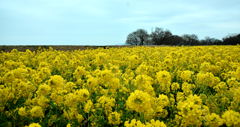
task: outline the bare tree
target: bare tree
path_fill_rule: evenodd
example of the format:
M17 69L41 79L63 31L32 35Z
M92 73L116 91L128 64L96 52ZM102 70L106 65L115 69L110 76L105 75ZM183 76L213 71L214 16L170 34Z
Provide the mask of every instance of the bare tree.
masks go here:
M127 37L126 43L132 45L138 45L138 44L140 41L136 34L132 33L130 33Z
M226 44L233 45L240 44L240 34L236 34L234 35L228 36L224 38L223 39L223 43Z
M210 37L206 36L208 37L205 37L205 39L201 40L201 44L206 45L219 45L223 44L221 40L214 38Z
M127 44L136 45L143 45L147 43L148 42L148 38L149 36L146 30L142 29L140 29L136 30L136 31L129 34L126 41Z
M182 45L198 45L199 44L199 40L197 36L198 35L192 34L186 34L182 36L183 40L184 40L184 44Z
M161 28L156 27L154 31L152 32L150 36L151 36L153 43L156 45L168 44L168 41L172 35L172 34L169 30L165 30L165 31Z
M129 34L127 37L126 43L132 45L235 45L240 44L240 34L229 35L221 40L209 37L204 38L206 39L199 40L197 35L193 34L184 34L183 36L173 35L169 30L165 30L161 28L157 27L151 32L150 36L145 29L139 29Z

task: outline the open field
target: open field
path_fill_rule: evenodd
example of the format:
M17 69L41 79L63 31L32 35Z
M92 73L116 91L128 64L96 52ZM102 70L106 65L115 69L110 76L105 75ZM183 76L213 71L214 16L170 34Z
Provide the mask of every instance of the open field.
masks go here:
M114 48L110 46L100 48L98 47L58 46L48 49L48 47L44 50L36 50L38 47L17 47L18 50L11 50L14 46L1 47L0 58L0 126L27 126L31 127L46 126L110 126L123 126L130 127L139 126L143 127L190 126L208 126L212 127L223 126L231 126L240 127L240 45L235 46L188 46L184 47L152 46L130 47ZM75 49L86 49L84 50L73 50Z

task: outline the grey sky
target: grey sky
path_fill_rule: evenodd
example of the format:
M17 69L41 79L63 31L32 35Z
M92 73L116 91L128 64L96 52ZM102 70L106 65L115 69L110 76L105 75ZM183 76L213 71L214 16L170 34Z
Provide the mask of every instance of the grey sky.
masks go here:
M143 28L150 32L155 27L159 27L170 30L174 34L181 35L185 33L193 34L197 34L200 39L204 38L206 36L214 37L220 39L229 34L240 33L240 0L171 0L173 1L165 0L0 0L0 45L13 44L27 44L31 45L40 44L44 45L47 44L66 45L70 44L77 45L107 45L124 44L127 35L139 28Z

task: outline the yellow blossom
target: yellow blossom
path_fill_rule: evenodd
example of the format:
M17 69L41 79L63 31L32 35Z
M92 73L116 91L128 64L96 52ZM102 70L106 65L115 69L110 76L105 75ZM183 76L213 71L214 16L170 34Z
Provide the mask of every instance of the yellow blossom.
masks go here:
M224 112L222 116L224 123L228 126L237 126L235 127L240 126L240 113L238 112L236 112L232 110L228 110Z
M168 96L167 96L163 94L159 95L159 97L157 99L158 104L157 102L158 106L165 107L169 105L170 103L169 104L169 100Z
M53 75L55 76L51 76L49 81L49 85L53 88L58 89L62 89L64 85L64 81L65 82L63 78L59 75Z
M35 106L31 108L33 109L30 110L30 115L33 117L44 117L44 113L43 109L39 106Z
M87 74L87 70L86 72L85 67L81 66L78 66L74 73L73 74L76 79L83 78L81 77Z
M192 126L196 127L205 126L229 126L236 127L240 126L239 104L240 100L240 45L234 46L178 46L174 47L164 46L138 46L110 47L106 46L89 49L85 47L80 47L85 50L73 50L69 51L55 50L55 48L64 48L62 47L57 47L46 49L44 46L35 51L19 51L15 49L9 52L4 51L0 52L0 107L1 121L0 126L22 126L31 124L31 126L119 126L136 127L134 126L151 127L158 126L162 127L169 126L181 126L185 127ZM17 122L12 122L11 120L17 120Z
M136 90L128 97L128 98L126 102L126 105L129 109L134 110L137 112L145 112L150 111L148 110L152 108L151 105L151 96L147 93L142 91Z
M32 123L27 127L40 127L42 126L38 123Z
M28 112L27 112L25 107L22 107L18 109L18 113L21 117L22 116L26 117L28 114Z
M71 127L71 124L68 123L66 127Z
M110 97L104 96L102 96L97 100L98 104L97 102L97 107L100 107L105 109L105 114L110 114L108 113L112 112L112 107L116 106L115 105L115 99Z
M171 90L174 91L178 90L180 87L180 86L177 82L173 82L171 85Z
M93 107L93 102L90 100L88 100L85 105L84 108L84 112L89 113Z
M153 81L154 80L150 77L146 75L138 75L134 81L135 81L135 85L139 91L140 90L146 92L151 95L155 95L154 88L152 87Z
M235 73L235 75L236 79L240 81L240 67L238 67Z
M171 81L171 76L169 72L165 71L159 71L156 75L157 80L160 84L164 84L172 82Z
M187 82L191 82L192 81L192 77L193 73L192 71L186 70L187 71L182 71L180 75L180 77L183 81Z
M206 72L208 73L198 73L197 76L196 82L198 85L202 85L206 86L213 87L219 83L220 79L217 77L215 77L212 73Z
M81 90L76 90L74 94L78 97L78 100L82 102L87 100L89 98L90 94L88 90L86 89L79 89Z
M221 126L223 123L223 121L220 117L220 116L214 113L212 113L207 115L206 114L205 121L206 121L205 125L208 126L212 127Z
M51 88L49 85L43 84L41 85L39 85L39 87L36 93L40 96L43 95L44 96L50 94Z
M163 123L165 122L161 122L158 120L155 121L153 118L151 121L146 123L146 127L168 127Z
M144 125L141 121L134 119L133 119L129 122L130 121L125 121L124 126L127 127L145 127L145 123Z
M121 115L117 112L113 112L109 114L108 119L109 124L117 125L121 123L121 117L120 119Z
M77 114L76 118L79 123L81 123L84 119L82 115L81 114Z

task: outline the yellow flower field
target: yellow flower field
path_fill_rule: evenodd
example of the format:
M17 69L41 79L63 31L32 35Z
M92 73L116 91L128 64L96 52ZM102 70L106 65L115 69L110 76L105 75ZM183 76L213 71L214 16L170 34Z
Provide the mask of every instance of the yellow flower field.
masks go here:
M59 126L63 127L78 126L122 126L131 127L138 126L142 127L191 126L207 126L211 127L222 126L229 126L240 127L240 45L236 46L204 46L182 47L130 47L120 48L76 50L72 51L58 51L51 49L42 49L33 52L29 50L21 52L14 49L10 52L1 52L0 59L0 126L27 126L31 127L48 126Z

